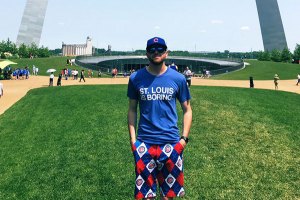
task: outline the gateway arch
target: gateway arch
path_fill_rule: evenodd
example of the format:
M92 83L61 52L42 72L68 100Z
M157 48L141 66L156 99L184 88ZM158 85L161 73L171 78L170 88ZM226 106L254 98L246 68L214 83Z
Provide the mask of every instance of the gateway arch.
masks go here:
M278 5L277 0L256 0L256 2L259 19L264 48L265 51L272 51L273 49L277 49L281 50L288 46L287 44L283 26ZM27 45L34 43L37 45L39 45L45 16L48 2L48 0L27 0L19 31L17 38L17 46L23 43Z
M21 44L30 45L34 43L39 46L41 36L47 7L48 1L49 0L27 0L23 15L16 42L17 46L20 46Z
M274 49L282 50L285 48L287 48L287 44L285 35L282 21L277 0L256 0L257 9L258 13L262 36L264 48L265 51L271 51Z

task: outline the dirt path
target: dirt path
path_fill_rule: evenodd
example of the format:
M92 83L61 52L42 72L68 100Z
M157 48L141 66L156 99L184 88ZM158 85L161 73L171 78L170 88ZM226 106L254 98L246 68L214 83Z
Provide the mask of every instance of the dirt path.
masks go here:
M4 86L4 96L0 100L0 115L2 114L15 103L23 97L30 90L36 88L44 87L48 87L49 77L43 76L32 76L26 80L7 80L1 81ZM215 86L236 87L240 87L249 88L249 81L241 81L233 80L235 81L227 80L216 80L208 79L192 78L192 85ZM84 85L107 84L128 84L128 78L86 78L86 82L80 82L73 80L62 80L62 85ZM296 86L296 80L279 80L279 90L297 93L300 94L300 86ZM268 89L274 89L274 85L273 81L269 80L267 81L254 81L255 88ZM54 82L56 86L57 77L55 78Z

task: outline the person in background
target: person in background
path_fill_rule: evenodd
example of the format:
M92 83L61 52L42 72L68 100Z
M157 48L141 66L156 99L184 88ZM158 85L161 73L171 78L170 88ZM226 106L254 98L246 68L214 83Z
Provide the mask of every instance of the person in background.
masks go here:
M0 81L0 99L4 94L4 92L3 85Z
M300 72L297 76L297 85L296 83L297 87L300 82Z
M62 74L60 73L58 77L57 84L57 86L61 86L61 84Z
M81 71L80 78L79 82L81 82L82 79L85 83L84 73L84 70L82 69Z
M278 90L278 86L279 82L278 84L280 78L279 78L278 74L275 74L274 76L274 80L275 90Z
M53 72L52 71L50 75L49 86L53 86L54 76Z
M176 63L173 62L172 63L169 67L174 70L178 71L178 66L174 64Z
M98 77L99 79L102 75L101 69L99 69L98 72Z
M249 76L250 84L250 88L254 88L254 83L252 75L250 78Z
M184 77L185 76L187 84L188 84L188 87L192 86L191 85L192 73L189 68L190 67L186 67L185 71L183 73Z
M36 75L36 68L34 64L33 67L32 74L35 75Z

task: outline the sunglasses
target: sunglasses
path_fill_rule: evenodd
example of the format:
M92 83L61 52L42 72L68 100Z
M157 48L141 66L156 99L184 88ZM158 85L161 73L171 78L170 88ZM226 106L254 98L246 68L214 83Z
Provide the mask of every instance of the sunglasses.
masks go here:
M166 48L162 47L153 47L148 49L147 48L147 52L152 54L153 53L157 52L160 53L164 53L166 50Z

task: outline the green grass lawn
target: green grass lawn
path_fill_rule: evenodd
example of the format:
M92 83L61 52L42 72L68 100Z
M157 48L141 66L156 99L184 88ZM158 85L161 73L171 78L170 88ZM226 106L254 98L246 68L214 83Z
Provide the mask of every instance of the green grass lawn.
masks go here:
M229 73L216 76L213 77L213 79L228 80L249 80L250 75L251 76L256 80L271 80L275 77L274 76L275 73L279 75L280 79L284 80L291 79L297 79L297 74L300 73L300 65L298 64L284 63L280 63L268 61L246 60L244 61L248 63L251 65L247 65L245 69Z
M127 127L127 108L126 85L104 85L100 86L76 86L43 88L30 91L25 97L0 116L0 199L133 199L134 177L134 162L130 148ZM285 92L253 89L192 86L193 124L190 135L190 141L184 153L185 165L185 183L187 194L186 199L300 199L300 145L299 124L300 118L299 95Z

